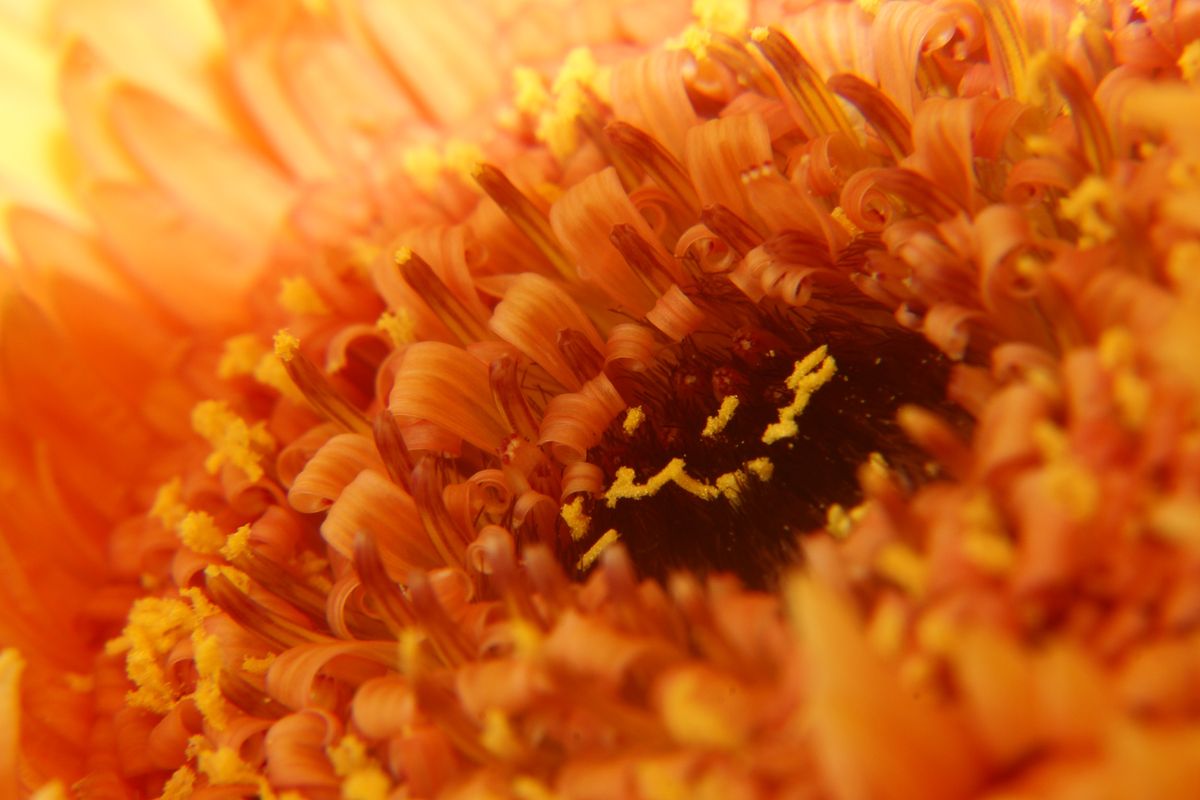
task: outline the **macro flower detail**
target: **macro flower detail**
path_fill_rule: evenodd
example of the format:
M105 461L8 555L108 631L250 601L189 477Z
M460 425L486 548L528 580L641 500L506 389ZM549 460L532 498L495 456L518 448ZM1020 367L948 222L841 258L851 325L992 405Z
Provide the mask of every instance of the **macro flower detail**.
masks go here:
M1200 6L1184 3L989 0L393 3L364 0L169 3L146 13L132 3L59 0L36 12L3 11L21 44L8 59L53 105L30 112L26 139L59 180L5 157L0 191L11 203L0 291L0 564L0 796L38 798L272 799L788 797L801 798L1193 798L1200 787L1200 558L1200 240L1197 228Z

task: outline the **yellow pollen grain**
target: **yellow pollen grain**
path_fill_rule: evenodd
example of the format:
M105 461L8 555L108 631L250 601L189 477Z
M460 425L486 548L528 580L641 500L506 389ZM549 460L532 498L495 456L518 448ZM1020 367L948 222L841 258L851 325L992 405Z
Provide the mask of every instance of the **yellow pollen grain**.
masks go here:
M217 527L211 515L202 511L189 511L180 522L177 528L178 535L183 544L197 553L206 554L212 554L217 553L226 541L226 536Z
M927 567L918 554L907 546L899 543L891 543L882 548L876 560L876 569L879 574L893 582L911 594L916 595L922 594L927 580Z
M159 800L186 800L192 796L195 787L196 775L189 766L185 765L180 767L172 774L163 787Z
M302 276L294 276L281 279L277 301L282 308L292 314L299 315L325 315L330 313L330 309L310 282Z
M217 372L218 377L222 379L229 379L240 375L251 375L266 349L254 334L243 334L229 338L224 344L222 355L218 363Z
M588 571L604 552L619 539L619 533L614 529L610 529L601 536L579 559L576 566L577 571L582 572Z
M1190 83L1195 82L1200 73L1200 40L1194 40L1183 49L1177 63L1184 79Z
M558 796L539 780L530 776L519 776L513 780L511 786L512 794L519 800L555 800Z
M354 772L344 779L341 789L341 800L386 800L392 788L390 780L380 767L375 766Z
M765 26L757 26L751 30L751 39L756 42L763 42L770 36L770 29Z
M249 524L245 524L240 527L233 533L228 536L225 542L220 549L220 553L227 561L233 561L246 552L249 545L249 540L251 533L251 529Z
M419 189L425 192L431 192L436 189L442 172L442 156L432 144L422 144L409 149L402 154L402 167L405 172Z
M514 92L514 105L520 113L530 116L536 115L546 109L550 102L550 95L541 74L530 67L520 66L513 69L512 77Z
M197 757L197 765L201 773L207 776L212 785L256 784L259 776L257 772L240 759L234 747L222 746L217 749L199 753Z
M622 424L622 428L626 435L632 435L647 417L642 406L634 406L628 410Z
M592 518L583 512L584 496L580 495L573 499L570 503L562 505L560 512L561 517L567 525L573 541L579 541L587 535Z
M801 415L815 392L830 381L836 372L836 363L832 357L827 355L827 348L823 345L795 364L794 370L785 383L795 393L792 402L779 410L779 421L767 426L763 433L761 440L764 444L772 444L782 439L794 436L800 431L795 419Z
M265 675L275 660L275 653L269 653L265 656L260 658L249 656L243 656L242 669L246 672L257 675Z
M191 420L193 429L208 441L213 451L205 461L205 468L212 474L217 473L226 462L241 469L252 482L258 481L264 474L260 463L264 452L274 448L275 442L261 421L251 425L230 410L224 402L215 400L201 401L193 410Z
M873 16L877 14L882 4L883 0L858 0L859 7L865 12Z
M524 658L534 658L540 653L544 638L542 631L534 624L522 619L514 619L509 626L515 650L518 656Z
M730 395L723 399L716 415L707 418L706 423L701 433L702 437L712 438L723 431L731 420L740 402L738 396Z
M186 515L188 510L182 499L182 483L180 477L174 477L157 490L152 506L149 512L149 516L162 522L163 526L168 529L175 529L182 521Z
M198 587L193 586L180 590L181 597L185 598L190 602L192 609L197 621L213 616L219 613L219 609L205 596L202 590Z
M393 261L395 265L402 266L408 263L412 258L413 254L411 249L407 246L400 246L393 254Z
M273 347L275 356L281 361L286 362L294 358L300 343L298 338L286 329L281 329L273 336Z
M693 0L692 13L701 27L716 32L734 35L744 32L749 20L749 3L745 0Z
M1109 183L1096 175L1089 175L1067 196L1060 201L1059 209L1062 216L1076 225L1080 232L1080 244L1086 246L1104 243L1111 240L1116 234L1116 230L1109 221L1115 214L1116 197Z
M411 312L405 308L401 308L394 311L385 311L376 322L376 327L388 335L394 347L398 347L416 341L416 327L415 320Z
M1099 341L1098 352L1102 365L1109 370L1116 370L1127 367L1133 362L1135 347L1134 337L1128 329L1117 327L1104 331Z
M507 715L500 709L493 708L485 712L483 722L483 728L480 734L480 742L488 751L504 760L513 760L521 754L522 749L518 738Z
M828 507L826 517L826 530L834 537L840 539L847 537L852 530L853 522L849 514L841 504L833 503Z

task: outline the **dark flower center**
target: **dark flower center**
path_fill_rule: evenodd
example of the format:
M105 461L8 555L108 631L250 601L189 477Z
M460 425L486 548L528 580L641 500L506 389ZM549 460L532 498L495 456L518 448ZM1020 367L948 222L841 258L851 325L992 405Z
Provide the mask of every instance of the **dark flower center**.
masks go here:
M881 459L907 490L937 475L937 467L907 440L895 421L898 407L911 403L935 410L965 427L967 416L944 399L950 362L920 336L861 306L842 310L816 302L803 309L768 311L739 297L700 294L695 299L720 312L708 317L726 322L722 330L699 331L681 341L649 373L612 375L632 411L612 423L587 459L604 470L607 493L580 509L590 516L589 535L573 542L563 557L573 568L603 533L614 529L643 575L661 578L673 570L733 572L751 587L771 587L781 569L797 560L799 535L824 528L831 508L851 509L862 500L857 473L868 461Z

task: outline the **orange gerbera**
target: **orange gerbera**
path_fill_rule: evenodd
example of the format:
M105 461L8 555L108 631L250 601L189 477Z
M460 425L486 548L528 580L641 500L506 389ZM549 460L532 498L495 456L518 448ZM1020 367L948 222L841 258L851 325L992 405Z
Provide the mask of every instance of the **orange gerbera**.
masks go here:
M40 798L777 797L854 799L1003 797L1194 798L1200 786L1200 395L1200 177L1200 4L1104 1L559 3L185 2L186 17L121 2L64 1L18 19L29 33L14 62L50 77L32 41L51 42L70 147L52 151L66 188L55 189L20 162L3 171L12 255L0 311L1 441L0 796ZM53 110L32 114L29 142L44 147Z

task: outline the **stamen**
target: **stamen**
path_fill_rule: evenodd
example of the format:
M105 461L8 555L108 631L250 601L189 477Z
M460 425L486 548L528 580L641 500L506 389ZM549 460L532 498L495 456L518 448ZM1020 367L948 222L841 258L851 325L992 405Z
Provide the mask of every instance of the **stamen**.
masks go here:
M226 462L240 468L252 483L261 479L264 473L261 463L264 453L274 449L275 440L266 430L265 423L259 422L251 425L230 410L224 402L215 400L201 402L193 409L191 421L194 430L209 441L214 451L205 460L205 469L214 475Z
M857 131L850 123L838 101L825 85L812 65L806 60L787 36L775 28L754 30L752 39L777 72L787 93L796 103L817 134L823 135L841 132L852 142L859 141Z
M524 393L521 389L516 360L507 355L494 360L489 366L489 383L494 404L504 417L511 430L527 440L536 442L539 426L539 420L529 406Z
M373 425L373 431L375 446L391 480L411 493L409 478L414 466L395 415L385 409L376 414Z
M618 150L649 173L658 185L670 194L693 216L698 215L700 208L700 201L682 164L652 136L627 123L618 121L609 124L605 130L607 136Z
M364 415L350 404L328 381L324 375L299 349L299 340L288 331L282 330L275 335L275 354L283 364L289 376L311 406L319 413L349 431L366 435L372 428Z
M585 572L589 570L595 562L599 559L603 552L616 543L619 537L619 533L615 529L611 529L606 532L581 556L576 565L576 569L580 572Z
M514 225L543 253L559 274L568 279L574 279L575 271L563 251L546 217L507 177L501 170L491 164L480 164L474 175L476 181L486 194L495 202Z
M595 377L604 368L604 357L585 333L574 329L565 329L557 331L556 344L576 378L583 383Z
M795 420L807 406L813 394L831 380L836 371L836 364L831 356L826 355L827 347L823 345L800 361L796 362L794 370L785 383L795 393L792 402L779 410L779 421L770 425L764 430L761 441L766 444L772 444L784 438L795 436L799 430Z
M741 258L745 257L750 251L762 244L762 238L749 224L728 208L718 203L704 208L700 218L701 222L707 227Z
M492 339L486 327L459 298L455 296L427 262L406 247L396 253L395 260L405 281L430 307L463 344Z
M1106 123L1089 91L1076 71L1063 58L1053 55L1048 55L1037 60L1037 72L1048 75L1068 103L1078 142L1093 172L1100 176L1107 175L1114 157L1114 145Z

